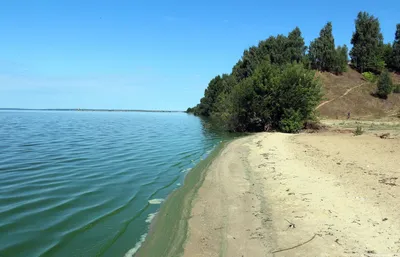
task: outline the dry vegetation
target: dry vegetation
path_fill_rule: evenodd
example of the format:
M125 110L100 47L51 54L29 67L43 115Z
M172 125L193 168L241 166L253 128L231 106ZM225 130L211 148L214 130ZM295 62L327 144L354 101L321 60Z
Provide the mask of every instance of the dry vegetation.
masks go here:
M350 112L352 119L363 120L372 120L386 118L398 119L397 116L400 110L400 94L391 94L386 101L372 96L376 89L376 85L372 83L365 81L360 73L349 68L349 70L342 75L337 76L326 72L318 73L323 85L324 97L323 101L330 101L319 108L318 110L322 119L347 119L347 113ZM396 74L393 74L393 81L396 83L400 83L400 75ZM346 92L348 93L344 96L343 96Z

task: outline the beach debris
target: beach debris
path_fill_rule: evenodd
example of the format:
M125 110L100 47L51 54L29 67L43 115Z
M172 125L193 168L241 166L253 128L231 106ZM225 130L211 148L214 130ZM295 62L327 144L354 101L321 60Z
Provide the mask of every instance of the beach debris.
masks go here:
M379 137L382 139L387 139L390 135L390 133L383 133L385 134L381 134Z
M289 224L288 229L290 228L294 228L292 229L296 228L295 224L291 222L286 219L285 219Z
M391 178L386 178L379 180L379 184L380 183L387 185L393 186L397 186L396 181L399 178L395 177L389 177Z
M310 242L315 238L317 234L314 234L313 237L308 240L304 242L299 244L292 247L276 250L271 252L271 253L275 253L291 250L304 245Z

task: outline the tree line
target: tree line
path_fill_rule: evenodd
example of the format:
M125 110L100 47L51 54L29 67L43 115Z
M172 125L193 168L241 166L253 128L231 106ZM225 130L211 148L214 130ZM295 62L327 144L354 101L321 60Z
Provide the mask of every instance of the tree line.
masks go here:
M272 36L245 50L240 60L234 65L230 74L224 74L214 77L209 83L199 104L192 108L188 108L187 112L197 115L210 117L219 121L230 131L254 131L277 130L285 132L297 132L302 128L305 122L315 118L314 111L322 96L320 82L315 75L316 70L329 72L339 75L346 71L349 63L348 54L350 54L351 64L358 72L382 73L388 70L400 72L400 24L397 24L394 43L384 44L379 22L377 18L365 12L360 12L355 22L355 30L351 40L352 48L349 53L346 45L336 47L332 31L332 23L328 22L321 30L318 38L314 39L307 48L305 44L300 29L297 27L286 35Z

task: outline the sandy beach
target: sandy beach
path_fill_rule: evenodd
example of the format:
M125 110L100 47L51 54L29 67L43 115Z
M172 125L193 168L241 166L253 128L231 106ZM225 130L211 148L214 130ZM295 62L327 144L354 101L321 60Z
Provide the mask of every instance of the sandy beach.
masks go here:
M184 248L184 256L190 257L201 256L239 256L394 256L400 256L400 171L400 138L382 139L373 134L358 136L348 133L323 132L325 133L291 135L276 133L262 133L235 140L228 145L211 164L207 171L205 179L192 204L191 216L188 222L188 235Z
M136 256L234 257L287 256L400 256L400 140L399 131L393 129L393 124L386 128L392 129L386 139L378 136L384 133L385 123L369 126L370 130L360 136L354 136L350 129L359 122L345 124L325 132L294 134L270 133L260 133L236 139L222 146L188 175L183 187L172 194L162 207L153 224L153 229Z

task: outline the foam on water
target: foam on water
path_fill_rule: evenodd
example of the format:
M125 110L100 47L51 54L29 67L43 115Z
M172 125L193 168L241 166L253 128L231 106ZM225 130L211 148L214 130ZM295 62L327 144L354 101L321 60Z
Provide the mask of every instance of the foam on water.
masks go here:
M147 235L147 233L143 235L142 235L140 239L133 248L128 251L124 256L125 257L133 257L134 255L139 249L145 240L145 239Z
M153 213L150 213L146 219L145 222L147 223L151 223L154 218L157 214L157 212Z
M183 170L180 172L184 173L189 171L193 168L187 168Z
M148 201L150 205L151 204L160 204L165 200L161 198L158 199L152 199Z

